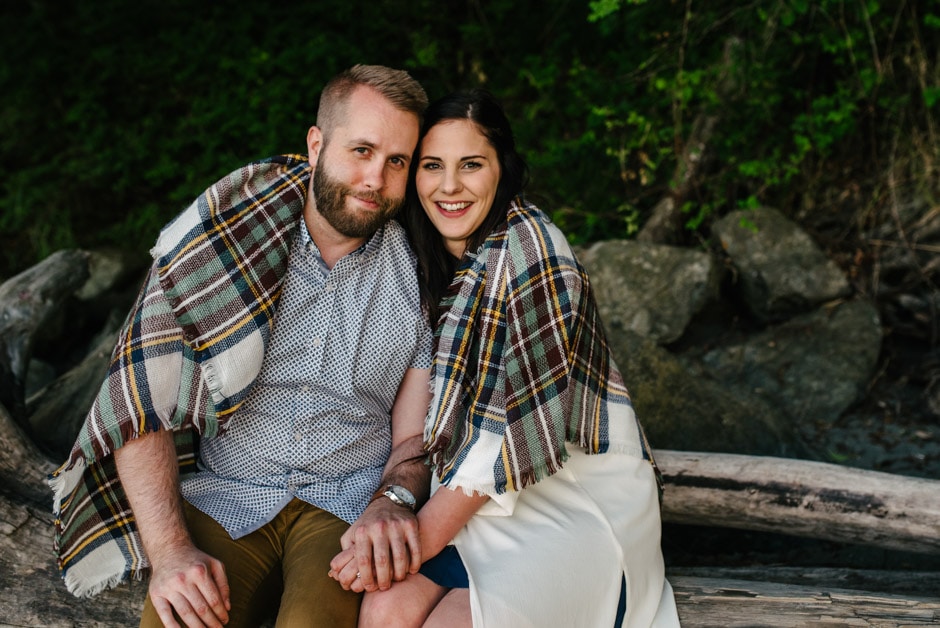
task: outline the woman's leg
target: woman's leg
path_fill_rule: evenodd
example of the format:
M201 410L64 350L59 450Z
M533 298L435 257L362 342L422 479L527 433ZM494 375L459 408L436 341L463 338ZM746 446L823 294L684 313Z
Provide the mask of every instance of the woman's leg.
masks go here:
M469 588L450 589L433 610L424 624L424 628L472 628L472 621Z
M389 590L365 593L360 610L359 619L359 628L396 628L421 627L425 621L448 591L421 574L409 574L405 580L393 583Z

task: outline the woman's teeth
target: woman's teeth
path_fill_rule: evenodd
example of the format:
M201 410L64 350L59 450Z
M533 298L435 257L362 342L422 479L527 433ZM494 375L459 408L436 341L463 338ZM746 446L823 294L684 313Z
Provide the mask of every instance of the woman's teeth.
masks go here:
M454 203L442 202L438 202L439 206L446 211L451 212L456 212L464 209L470 205L470 202L458 202Z

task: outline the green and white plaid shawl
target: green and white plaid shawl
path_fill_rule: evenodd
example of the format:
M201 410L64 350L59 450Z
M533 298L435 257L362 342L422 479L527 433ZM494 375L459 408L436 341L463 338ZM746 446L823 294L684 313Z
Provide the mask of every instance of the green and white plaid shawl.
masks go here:
M617 451L652 460L650 450L634 413L624 381L611 356L585 270L576 259L565 238L540 210L517 199L510 207L506 224L488 237L477 254L465 256L454 278L437 331L433 399L425 431L425 443L442 484L491 495L519 490L558 471L567 457L566 443L576 444L590 453Z
M156 262L120 334L106 378L69 457L49 481L54 491L55 545L59 566L68 589L76 595L92 595L131 576L139 578L149 567L128 502L119 483L111 454L129 440L158 429L176 429L181 470L194 466L192 432L211 437L224 429L227 420L243 401L260 368L285 274L292 235L302 217L311 171L305 157L287 155L252 163L219 180L163 230L152 253Z

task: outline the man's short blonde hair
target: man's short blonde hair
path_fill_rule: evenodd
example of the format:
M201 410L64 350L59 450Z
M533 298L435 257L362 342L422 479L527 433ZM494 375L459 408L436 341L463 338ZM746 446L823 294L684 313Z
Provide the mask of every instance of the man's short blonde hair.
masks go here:
M422 86L406 72L378 65L357 65L342 72L329 81L321 93L317 117L317 124L326 140L334 128L342 123L345 113L345 107L353 91L360 86L367 86L373 88L391 102L393 106L402 111L415 114L420 126L423 114L428 104L428 98Z

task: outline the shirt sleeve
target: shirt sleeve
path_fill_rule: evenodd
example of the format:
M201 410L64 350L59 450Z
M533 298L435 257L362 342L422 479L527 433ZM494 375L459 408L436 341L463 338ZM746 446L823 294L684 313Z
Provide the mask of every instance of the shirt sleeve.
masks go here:
M432 364L433 334L426 317L419 317L418 321L417 346L411 366L411 368L426 369L430 368Z

